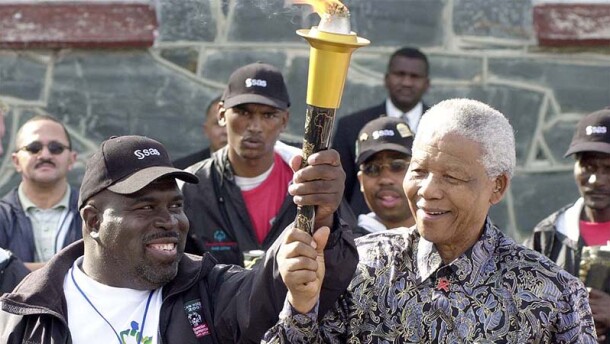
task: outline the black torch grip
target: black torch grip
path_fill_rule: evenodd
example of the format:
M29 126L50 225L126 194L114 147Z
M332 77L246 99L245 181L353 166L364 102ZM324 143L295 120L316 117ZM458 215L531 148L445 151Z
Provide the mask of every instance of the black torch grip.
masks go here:
M331 134L333 127L336 109L316 107L317 106L307 105L302 153L303 155L302 163L300 168L308 167L307 159L313 154L322 150L329 149ZM296 218L296 228L305 231L310 234L314 233L315 211L314 206L298 206Z

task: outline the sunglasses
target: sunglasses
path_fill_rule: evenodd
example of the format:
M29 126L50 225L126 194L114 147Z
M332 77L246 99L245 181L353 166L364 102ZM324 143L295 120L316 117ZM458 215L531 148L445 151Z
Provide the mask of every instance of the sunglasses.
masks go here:
M366 175L370 177L376 177L380 175L383 168L387 167L392 173L402 173L406 171L409 165L409 161L402 159L395 159L388 163L383 164L367 163L361 165L360 170Z
M52 141L45 145L39 141L34 141L29 144L25 146L18 149L17 151L21 151L23 150L28 152L32 154L37 154L42 151L45 146L46 146L50 153L54 155L58 155L62 153L66 149L70 150L70 147L56 141Z

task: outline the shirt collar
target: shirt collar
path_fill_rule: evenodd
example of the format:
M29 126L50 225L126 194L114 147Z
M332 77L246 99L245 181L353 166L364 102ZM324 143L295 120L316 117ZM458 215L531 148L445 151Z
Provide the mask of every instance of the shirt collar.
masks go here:
M488 216L485 221L485 228L480 238L473 246L452 262L447 264L453 271L459 283L464 284L475 285L480 277L484 275L482 272L490 269L495 269L492 255L499 241L499 232L493 225ZM417 246L417 266L421 282L425 281L439 269L443 264L441 257L433 243L428 241L420 236Z
M23 184L20 184L18 188L18 196L22 207L26 213L31 209L39 209L39 207L34 204L25 194L23 190ZM49 209L69 209L69 201L71 190L70 185L68 184L65 192L62 198L53 206Z
M409 118L413 116L421 117L423 110L423 104L420 100L410 111L404 112L395 106L391 100L388 97L386 100L386 112L388 116L393 117L401 117L405 116Z
M358 217L358 226L364 229L370 233L378 232L387 230L386 226L384 225L374 212L371 212L367 214L360 214Z
M406 113L396 107L388 97L386 100L386 112L389 117L400 118L404 120L409 124L410 128L415 133L420 119L423 113L423 104L420 100L411 110Z

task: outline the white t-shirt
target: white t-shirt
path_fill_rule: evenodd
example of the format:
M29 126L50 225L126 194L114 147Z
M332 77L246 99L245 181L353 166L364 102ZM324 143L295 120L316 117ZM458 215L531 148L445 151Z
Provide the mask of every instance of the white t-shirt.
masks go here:
M67 302L68 316L68 324L72 339L74 344L106 344L119 343L117 336L121 338L120 343L129 344L137 344L145 310L151 291L112 287L99 283L85 274L80 267L83 257L79 257L65 276L63 287ZM162 287L153 292L146 315L144 329L141 344L156 344L158 340L159 317L162 301ZM83 294L89 299L98 312L87 301ZM111 323L112 328L104 319Z

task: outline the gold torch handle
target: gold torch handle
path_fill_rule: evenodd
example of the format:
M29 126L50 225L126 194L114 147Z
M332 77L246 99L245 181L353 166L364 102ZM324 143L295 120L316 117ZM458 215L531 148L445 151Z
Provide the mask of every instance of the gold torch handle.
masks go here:
M308 166L307 160L312 154L329 148L331 133L333 128L336 109L326 108L308 105L306 111L305 128L302 153L303 157L300 169ZM315 211L315 206L300 206L297 208L296 223L296 228L304 231L310 234L314 233Z

